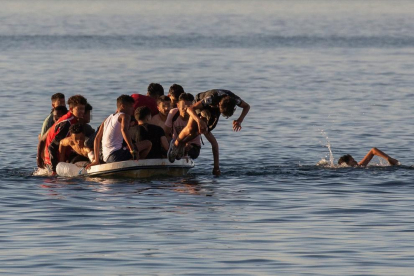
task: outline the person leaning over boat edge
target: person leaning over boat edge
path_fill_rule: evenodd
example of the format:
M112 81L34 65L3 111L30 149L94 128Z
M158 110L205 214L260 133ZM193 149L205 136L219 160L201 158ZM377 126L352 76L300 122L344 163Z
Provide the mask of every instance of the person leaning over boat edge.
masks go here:
M102 144L103 160L104 162L109 163L129 160L132 159L136 152L135 152L131 137L128 132L129 127L132 114L133 114L134 99L128 95L122 95L117 98L117 109L116 113L110 115L101 125L94 141L94 161L85 168L88 169L92 166L100 164L99 155L100 148Z
M63 116L49 129L45 138L39 141L38 150L38 157L41 156L40 152L44 151L44 158L38 158L38 167L43 169L45 165L51 169L54 175L56 172L56 167L59 160L58 155L58 150L60 141L69 135L69 130L70 126L79 122L79 119L83 118L85 111L85 107L88 101L81 95L76 95L68 98L69 112Z
M66 106L65 103L65 98L64 94L60 93L56 93L51 96L52 108L52 110L48 116L44 121L42 125L42 127L39 137L39 140L55 122L53 116L53 111L56 107L61 106Z
M242 129L241 125L250 108L249 104L248 104L235 94L228 90L218 89L214 89L198 94L195 99L196 103L189 107L187 110L190 116L188 124L181 132L177 140L171 143L168 153L168 158L170 162L174 162L177 156L183 155L183 147L187 141L192 139L199 134L204 134L208 141L212 144L213 148L217 152L213 152L214 162L213 175L220 175L219 162L219 150L217 141L211 131L215 128L218 122L220 114L228 118L232 116L235 110L236 105L243 109L241 114L238 119L233 121L233 129L236 133Z
M356 162L354 158L350 155L348 154L343 156L339 158L338 163L340 166L344 163L348 165L348 166L357 167L363 167L367 166L374 156L375 155L383 158L388 161L390 165L394 166L399 164L399 161L391 157L382 151L374 147L375 148L372 148L360 162Z

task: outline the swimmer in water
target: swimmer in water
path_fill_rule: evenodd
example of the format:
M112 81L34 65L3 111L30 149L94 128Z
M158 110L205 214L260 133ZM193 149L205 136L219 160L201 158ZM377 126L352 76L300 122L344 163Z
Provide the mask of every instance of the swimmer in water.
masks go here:
M350 155L349 154L345 155L340 158L339 157L338 164L340 165L344 163L348 165L349 166L356 167L358 166L363 167L367 166L374 156L375 155L383 158L388 161L390 165L394 166L399 164L399 161L389 156L380 150L376 148L372 148L367 154L360 162L356 162L354 158Z

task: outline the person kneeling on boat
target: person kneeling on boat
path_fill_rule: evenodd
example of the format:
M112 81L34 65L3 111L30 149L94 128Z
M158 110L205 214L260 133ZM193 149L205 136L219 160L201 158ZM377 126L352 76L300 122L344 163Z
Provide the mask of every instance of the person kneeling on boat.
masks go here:
M187 126L183 129L176 140L171 143L168 153L168 158L170 162L174 162L177 156L183 155L184 146L187 141L192 139L199 134L204 134L207 139L212 145L214 162L213 175L220 175L219 162L219 153L217 140L211 132L217 125L220 115L221 114L227 118L232 116L235 110L236 105L243 109L238 119L233 121L233 130L237 132L241 130L241 125L250 108L249 104L248 104L235 94L228 90L218 89L214 89L201 93L197 94L195 99L196 103L189 107L187 110L190 116Z
M338 160L338 164L341 165L345 163L346 165L354 167L363 167L367 166L374 156L375 155L383 158L388 161L390 165L394 166L395 165L399 165L399 161L389 156L385 153L378 149L374 147L367 154L360 162L355 161L355 160L352 156L348 154L343 156Z
M81 161L93 161L94 155L92 151L87 147L85 145L85 140L84 125L79 123L73 125L69 127L70 136L60 141L59 150L59 161L64 162L67 160L66 155L67 157L68 148L71 148L73 152L69 154L68 162L75 163Z
M187 108L193 104L194 98L193 94L187 93L183 93L179 96L178 101L177 108L172 109L168 115L165 125L167 127L167 131L171 133L172 131L172 139L177 139L181 131L185 128L187 124L189 119L189 115L187 112ZM201 145L201 136L197 135L193 140L186 142L184 156L188 155L192 160L197 159L200 153Z
M99 153L102 144L103 162L109 163L130 160L136 154L133 143L128 131L133 110L134 100L131 96L126 95L122 95L117 98L117 109L116 113L110 115L101 125L94 141L94 161L85 168L87 169L94 165L100 165Z
M140 149L141 144L150 142L151 146L146 159L160 159L166 157L166 153L169 147L167 138L164 131L162 127L155 125L149 123L152 117L151 115L151 111L147 106L143 106L136 109L134 115L138 123L138 125L134 131L136 132L130 134L138 138L137 145Z

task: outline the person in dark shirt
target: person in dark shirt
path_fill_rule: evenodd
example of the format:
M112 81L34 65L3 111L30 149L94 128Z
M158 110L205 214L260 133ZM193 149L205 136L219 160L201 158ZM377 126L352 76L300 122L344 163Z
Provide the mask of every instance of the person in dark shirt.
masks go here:
M139 141L143 141L147 140L151 142L152 146L151 149L145 159L157 159L166 157L166 152L169 146L164 130L161 127L154 125L148 123L151 119L151 110L147 107L138 107L135 111L134 115L138 123Z
M237 132L241 130L241 125L250 108L249 104L248 104L235 94L228 90L220 89L214 89L196 95L194 104L187 109L190 116L187 126L183 129L176 140L170 144L170 147L167 155L170 162L173 162L184 154L184 146L187 141L192 139L199 134L203 134L212 145L217 152L213 152L214 162L213 175L220 175L219 162L218 145L217 141L212 133L218 122L220 114L227 118L232 116L235 110L236 105L242 108L242 112L238 119L233 121L233 130Z

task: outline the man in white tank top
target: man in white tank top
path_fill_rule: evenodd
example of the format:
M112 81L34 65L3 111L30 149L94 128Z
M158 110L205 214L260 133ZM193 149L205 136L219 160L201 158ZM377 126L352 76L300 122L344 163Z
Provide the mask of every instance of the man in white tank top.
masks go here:
M103 161L107 163L118 162L132 159L135 154L134 147L128 131L133 110L134 99L128 95L121 95L117 100L117 111L115 114L111 114L101 125L95 139L94 145L95 161L86 167L87 169L94 165L100 164L99 157L100 148L102 144L103 157ZM123 145L125 141L126 145Z

